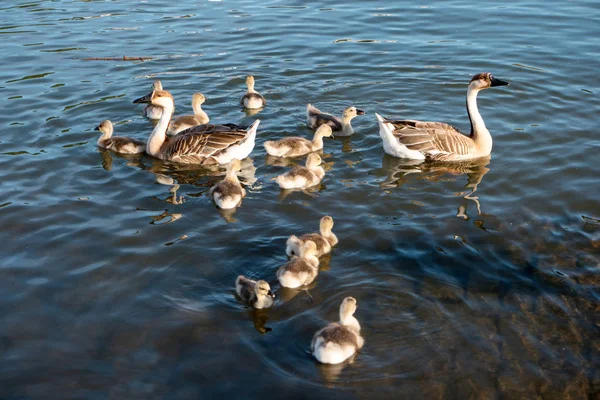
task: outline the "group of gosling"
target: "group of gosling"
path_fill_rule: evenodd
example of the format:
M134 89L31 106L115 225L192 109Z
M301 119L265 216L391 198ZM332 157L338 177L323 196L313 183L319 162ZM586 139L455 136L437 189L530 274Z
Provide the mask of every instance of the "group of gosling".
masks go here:
M332 232L333 220L330 216L324 216L320 222L320 231L316 233L311 233L300 236L291 235L286 242L286 253L291 259L276 271L277 280L282 287L291 288L299 288L311 284L317 276L319 271L319 257L331 252L332 247L339 243L336 235ZM364 340L360 333L360 325L354 314L357 308L357 301L352 297L347 297L342 301L339 314L340 318L339 322L333 322L316 332L311 343L311 351L315 358L322 363L329 364L339 364L350 357L363 346ZM270 285L264 280L255 281L241 275L235 281L236 292L241 299L258 309L267 308L273 305L275 296L271 290Z
M235 124L209 124L209 118L201 106L206 98L200 93L193 94L192 103L194 114L173 118L174 100L171 94L163 89L160 81L155 81L151 92L133 103L147 103L144 112L145 117L159 120L146 143L127 137L114 137L112 123L106 119L95 129L103 132L97 143L99 147L122 153L134 154L144 152L159 159L182 163L202 165L215 164L228 164L225 179L214 186L209 192L216 205L224 210L238 207L246 193L237 177L241 161L253 151L259 119L248 127ZM394 157L432 161L460 161L484 157L490 154L492 149L492 138L478 110L476 101L478 92L491 87L508 85L509 83L496 78L490 73L484 72L473 76L468 86L466 104L471 127L471 134L465 134L445 123L410 120L387 119L376 114L384 151ZM334 131L339 136L348 136L354 133L350 120L365 113L353 106L344 109L342 119L323 112L308 103L307 110L307 125L316 130L313 140L297 137L289 137L274 141L265 141L264 146L269 155L280 157L298 157L308 154L305 167L299 166L277 177L276 181L282 189L303 189L320 184L325 174L319 155L314 152L323 148L323 138L332 136ZM329 215L321 219L320 232L297 237L293 235L286 242L286 252L291 259L277 270L277 278L282 287L297 288L313 283L318 273L319 257L330 252L339 240L332 232L333 220ZM334 364L343 362L363 346L364 340L360 334L360 324L353 315L357 307L356 299L346 296L340 307L340 321L332 323L315 333L310 350L321 363ZM274 296L266 280L255 281L240 275L236 280L236 294L255 308L269 308L273 303ZM266 106L266 99L254 89L254 77L248 76L246 80L247 92L240 100L240 105L247 109L259 110Z

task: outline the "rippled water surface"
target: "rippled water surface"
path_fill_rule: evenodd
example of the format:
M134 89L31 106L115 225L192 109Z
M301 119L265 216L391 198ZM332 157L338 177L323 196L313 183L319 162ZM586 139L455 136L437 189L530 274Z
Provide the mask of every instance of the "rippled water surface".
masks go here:
M2 134L0 140L0 238L4 244L0 266L0 397L4 399L106 399L271 398L600 399L600 180L599 99L600 7L593 1L467 2L460 0L429 3L374 1L356 3L280 1L14 1L0 4ZM132 100L147 93L156 78L176 97L177 113L190 113L191 94L200 90L207 98L204 108L214 122L248 123L261 118L256 148L243 165L248 195L236 213L220 213L206 194L224 174L224 168L203 169L163 162L148 156L122 156L96 148L96 124L107 118L115 122L115 132L146 140L153 127ZM448 122L468 131L464 98L471 75L487 70L512 85L481 92L478 106L495 140L491 158L462 164L414 163L384 155L374 114ZM304 159L282 161L265 157L263 141L288 135L312 135L304 125L306 103L336 114L351 103L367 112L354 120L355 136L326 140L323 156L328 170L321 187L308 192L280 193L273 178ZM340 244L322 262L318 281L307 291L280 290L274 271L286 260L284 249L287 236L316 230L324 214L332 215ZM322 367L307 352L314 331L338 317L339 304L345 296L355 296L366 345L352 361L336 367ZM234 297L234 281L239 273L268 280L278 294L274 308L254 312ZM257 115L247 116L238 106L249 73L269 105ZM151 57L145 61L90 60L86 58Z

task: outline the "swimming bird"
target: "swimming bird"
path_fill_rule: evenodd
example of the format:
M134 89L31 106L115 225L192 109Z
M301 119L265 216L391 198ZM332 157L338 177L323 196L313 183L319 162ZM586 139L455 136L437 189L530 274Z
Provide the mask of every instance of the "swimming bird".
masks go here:
M240 274L235 281L237 295L244 301L249 303L256 309L268 308L273 304L275 296L271 290L270 286L265 280L254 281Z
M334 223L332 216L323 216L320 221L320 233L313 233L305 234L299 237L292 235L289 237L286 243L286 253L289 257L300 253L301 246L308 241L311 241L315 243L317 250L317 257L319 257L330 252L333 246L334 246L339 242L336 236L332 231Z
M118 153L131 154L137 154L145 152L145 142L127 137L113 137L113 123L109 120L104 120L94 129L103 132L97 142L98 146Z
M177 117L171 120L167 131L167 135L174 135L186 129L199 125L208 123L210 119L206 113L202 108L202 105L205 101L205 96L201 93L198 92L193 95L192 100L192 108L195 114L191 115L185 115Z
M325 171L320 165L322 160L320 156L314 152L308 155L306 162L305 167L299 166L295 167L290 171L278 176L275 180L282 189L300 189L310 187L319 184L325 175Z
M351 125L351 120L358 115L363 115L364 111L360 110L353 106L347 107L344 111L341 119L327 113L322 112L318 109L310 104L307 104L307 125L314 130L324 124L329 125L336 134L336 136L348 136L353 135L354 131Z
M254 147L257 128L261 120L256 120L247 130L235 124L219 125L206 124L193 127L179 133L175 136L167 137L166 133L174 108L174 101L172 95L167 91L154 91L147 95L135 100L134 103L149 103L161 107L163 112L159 121L154 128L146 144L146 152L150 155L163 160L181 163L205 165L210 164L227 164L236 158L241 160L248 156Z
M294 157L304 155L323 148L323 137L328 137L332 136L332 129L327 125L322 125L315 133L312 141L301 137L289 137L274 141L266 141L264 144L265 149L269 155L283 157Z
M357 302L355 298L351 297L346 297L342 302L340 308L340 318L339 322L333 322L315 333L311 345L311 350L315 358L320 362L326 364L337 364L342 362L350 357L364 345L364 340L360 334L361 327L358 321L353 315L357 308Z
M485 72L474 75L468 86L466 101L467 112L471 123L471 133L467 136L451 125L439 122L427 122L411 120L395 120L382 118L379 114L376 114L385 153L396 157L423 160L458 161L483 157L491 153L493 140L490 133L486 127L477 107L477 94L482 90L492 87L509 85L509 83L496 78L490 73Z
M237 207L246 195L246 190L241 185L239 179L238 181L237 173L241 168L241 161L234 158L228 166L225 178L210 189L210 194L217 206L222 209L231 209Z
M155 106L151 104L147 104L144 109L143 111L143 115L148 118L151 119L156 120L160 119L160 118L162 114L162 108ZM154 91L163 90L163 88L162 84L160 80L156 80L153 84L152 89Z
M316 255L317 251L315 243L311 241L308 241L303 244L299 255L292 257L292 259L278 269L276 275L281 286L291 288L296 288L312 283L318 274L319 260Z
M255 81L253 76L247 76L246 81L247 88L247 92L240 100L240 104L244 107L248 109L258 109L263 107L266 105L266 101L264 97L255 91L254 87Z

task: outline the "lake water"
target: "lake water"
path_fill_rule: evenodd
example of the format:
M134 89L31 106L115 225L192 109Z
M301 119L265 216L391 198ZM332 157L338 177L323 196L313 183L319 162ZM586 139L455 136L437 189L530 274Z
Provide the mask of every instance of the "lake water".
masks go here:
M0 398L5 399L143 399L264 398L600 399L600 176L598 119L600 84L600 5L594 1L500 2L398 2L204 1L158 2L132 1L6 1L0 5L0 35L4 60L1 74L0 238L4 244L0 265ZM126 157L97 149L95 125L107 118L115 122L115 133L146 140L153 126L131 101L147 93L156 78L175 96L178 114L191 113L191 94L200 90L207 98L204 108L214 122L250 123L261 118L256 147L243 168L249 194L235 214L219 212L206 194L224 174L224 168L203 169L162 162L147 156ZM478 106L495 141L491 159L459 164L416 164L384 155L374 112L386 116L448 122L468 131L464 94L471 76L485 70L512 84L480 93ZM326 140L323 155L328 171L321 187L308 193L281 194L273 178L304 159L282 162L264 157L263 141L288 135L312 136L305 124L305 107L308 102L337 115L350 103L367 112L354 120L355 136ZM284 246L288 235L315 231L322 215L331 214L340 243L322 262L320 276L308 292L279 289L274 270L286 261ZM339 304L346 295L356 297L365 346L351 362L337 367L322 367L307 353L314 331L338 317ZM240 274L271 281L278 297L273 309L254 312L234 297L234 279ZM238 106L247 73L256 76L256 89L268 99L268 106L256 116L246 116ZM153 58L145 61L84 59L121 56Z

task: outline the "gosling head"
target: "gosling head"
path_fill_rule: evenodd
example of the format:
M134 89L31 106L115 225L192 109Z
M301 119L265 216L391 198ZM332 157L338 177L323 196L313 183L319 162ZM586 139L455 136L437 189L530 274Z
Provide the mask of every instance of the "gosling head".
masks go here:
M351 297L346 297L342 302L340 308L340 314L341 320L348 316L352 316L355 312L357 308L357 302L355 298Z
M317 247L315 243L312 241L308 240L303 244L302 249L302 255L301 253L302 258L312 257L317 255Z
M104 120L96 127L93 129L101 132L104 134L112 134L113 132L113 126L111 121L109 120Z
M332 217L330 216L325 216L321 218L320 223L320 231L323 232L330 232L334 226L334 222Z
M163 88L162 84L160 80L155 80L153 84L152 90L155 91L163 90Z
M354 106L350 106L345 109L343 113L343 118L350 119L354 118L358 115L363 115L366 113L362 110L358 109Z
M236 172L241 170L241 161L238 159L233 159L230 163L227 168L228 172Z
M500 86L504 86L509 85L509 82L503 81L494 77L491 73L487 72L483 72L473 76L469 84L469 88L480 90L486 89L491 87Z
M246 78L246 84L249 88L253 88L254 86L255 81L253 76L249 75Z
M205 96L201 93L197 92L199 93L195 93L192 98L192 103L195 104L200 105L204 103L205 101Z
M272 298L276 297L275 296L273 292L271 290L270 286L267 282L263 280L258 280L255 286L255 293L257 297L268 296Z
M307 158L306 163L306 167L310 169L320 165L322 161L321 157L317 154L315 153L311 153Z
M159 91L154 90L149 94L140 98L134 100L134 103L149 103L156 106L163 108L173 108L174 104L174 100L172 96L168 91L162 90L157 90Z
M330 137L334 135L330 126L326 124L323 124L318 128L316 132L315 131L316 136L325 137Z

